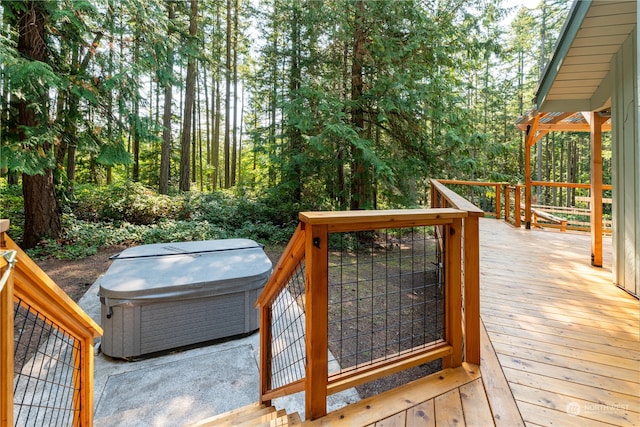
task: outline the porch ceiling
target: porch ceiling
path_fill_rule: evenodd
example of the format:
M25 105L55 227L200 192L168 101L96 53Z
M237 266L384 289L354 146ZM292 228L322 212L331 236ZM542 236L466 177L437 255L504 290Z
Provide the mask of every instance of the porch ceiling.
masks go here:
M590 126L588 120L582 112L540 112L536 110L530 110L527 114L518 118L515 123L520 130L527 131L528 126L532 127L537 115L539 118L536 128L537 132L565 131L582 132L590 132ZM611 131L611 126L610 115L608 111L604 111L599 114L607 117L602 125L602 131Z
M534 103L538 111L598 111L609 106L610 100L610 82L609 75L611 59L632 31L637 22L637 0L615 0L604 2L597 2L589 0L582 0L574 3L551 58L536 91Z

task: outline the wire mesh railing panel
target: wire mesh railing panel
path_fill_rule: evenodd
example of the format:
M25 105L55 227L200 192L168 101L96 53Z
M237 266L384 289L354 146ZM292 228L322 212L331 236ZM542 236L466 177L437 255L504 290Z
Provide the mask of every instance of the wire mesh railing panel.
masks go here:
M80 406L76 400L80 397L79 382L79 372L80 342L54 323L43 316L25 302L18 300L14 305L14 426L66 426L75 424L79 416Z
M305 337L305 307L304 303L305 287L305 263L302 259L288 279L285 287L275 298L271 306L271 388L275 389L304 378L306 362Z
M440 243L432 226L414 228L390 229L351 233L336 233L331 235L329 254L329 349L340 365L339 370L330 374L342 373L394 357L401 353L427 347L443 340L445 336L444 274L439 249Z

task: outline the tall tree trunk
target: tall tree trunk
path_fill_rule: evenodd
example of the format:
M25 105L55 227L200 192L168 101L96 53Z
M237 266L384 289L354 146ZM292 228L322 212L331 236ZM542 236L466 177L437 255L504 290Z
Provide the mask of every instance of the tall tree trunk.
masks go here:
M130 124L130 131L132 139L133 162L132 179L135 182L139 181L139 172L140 174L139 166L140 144L140 124L139 109L140 99L138 85L136 84L133 103L133 117ZM133 62L136 63L138 62L140 46L140 34L138 29L134 42Z
M207 175L202 179L206 180L206 187L209 191L211 188L211 161L212 157L211 150L211 127L213 123L213 120L209 121L209 119L212 115L211 106L209 100L209 92L208 83L207 66L202 66L202 73L203 91L205 99L205 128L206 132L205 136L206 140L206 150L205 154L207 169ZM205 47L204 42L202 47L204 52ZM203 182L202 186L205 186Z
M217 74L214 84L215 88L215 105L213 113L214 127L212 141L212 155L213 175L212 180L213 185L212 189L215 190L218 188L220 179L220 131L221 115L220 111L221 107L221 101L220 86L219 73L215 73Z
M181 148L180 179L180 191L190 191L190 153L191 131L195 93L195 58L191 55L188 61L184 105L184 111L182 131ZM191 0L191 13L189 31L190 37L192 41L197 35L197 19L198 9L197 0Z
M337 143L337 170L338 186L337 199L340 210L347 210L349 205L348 196L348 192L345 174L346 152L346 142L342 139L338 139ZM348 64L349 60L349 44L345 41L343 46L342 59L342 95L344 99L348 99L350 88L350 76Z
M231 185L236 186L237 156L237 129L238 107L238 97L237 93L238 89L237 50L238 52L238 0L234 0L233 34L233 58L232 62L233 74L233 120L232 143L231 175Z
M361 135L364 131L364 111L361 105L364 85L363 76L363 66L365 58L366 29L365 22L365 9L364 0L357 0L354 23L354 39L352 56L351 79L352 123L356 131ZM351 209L353 210L366 208L369 204L370 200L366 186L369 184L368 175L368 168L365 162L363 150L352 144L351 146L353 162L352 171Z
M33 175L23 174L22 183L25 221L22 245L26 248L32 248L44 237L55 238L59 237L61 230L60 214L55 194L55 189L52 168L44 169L43 174ZM45 20L44 3L36 1L31 1L24 4L24 9L17 7L15 11L18 23L19 32L18 41L18 51L28 60L45 62L46 49L45 40ZM21 101L18 105L18 114L17 123L18 127L34 128L41 125L29 101ZM47 154L52 148L48 142L36 148ZM20 140L25 140L26 136L22 130L18 132ZM32 149L25 145L24 150Z
M242 86L242 90L240 98L241 99L240 110L240 124L239 128L238 149L238 168L237 183L240 187L242 184L242 162L243 138L244 116L244 83Z
M302 134L299 128L291 122L288 126L289 150L288 160L289 164L287 182L292 187L292 192L291 196L293 201L301 201L302 193L302 185L300 161L299 159L302 151ZM289 97L296 100L298 97L297 93L300 87L301 78L300 53L300 28L299 30L300 11L297 2L292 3L293 12L291 22L291 50L289 84ZM294 102L289 108L290 114L294 116L296 122L301 113L298 102ZM292 122L291 117L288 121Z
M231 107L231 83L232 69L231 56L232 22L231 16L232 4L232 0L227 0L226 23L226 38L225 75L225 117L224 140L224 188L230 188L231 184L231 176L230 167L231 169L230 143Z
M164 82L163 126L160 171L160 177L159 190L160 194L168 194L169 187L170 167L171 143L172 92L172 83L174 51L173 46L169 44L167 52L167 62L165 70ZM175 20L175 12L172 0L167 0L166 3L169 21Z
M191 142L191 182L196 182L197 180L197 132L196 128L197 118L197 109L195 108L196 104L194 99L192 110L192 118L191 125L192 123ZM194 96L198 91L199 90L194 90Z
M221 106L220 99L220 77L219 66L215 66L212 72L212 119L213 125L212 146L210 162L213 168L212 179L212 190L216 190L219 186L220 134L220 122L221 118L220 111ZM215 37L212 37L212 48L218 61L221 56L221 43L218 43ZM220 12L221 2L216 2L216 29L221 28L221 14Z
M272 54L274 59L271 59L272 63L270 64L271 72L271 90L268 109L269 113L268 150L272 158L276 159L278 155L276 135L277 135L277 124L276 120L277 112L278 86L279 88L278 75L278 62L275 58L279 57L278 46L278 33L277 10L275 10L273 17ZM270 160L268 164L268 178L269 186L274 187L276 184L277 173L274 161Z
M518 84L519 114L524 114L524 100L523 102L524 94L523 96L524 88L524 51L520 50L518 54L519 61L518 62L518 80L519 80ZM520 132L519 144L518 161L518 171L519 175L524 176L524 153L526 138L525 132Z
M198 146L198 169L199 187L200 191L204 191L204 181L203 176L204 172L203 161L203 154L202 145L203 139L200 131L202 128L202 115L199 107L195 109L196 115L194 119L194 133L197 137L196 142ZM200 88L200 80L201 79L197 78L197 97L196 106L201 106L201 101L200 97L202 92ZM206 88L205 91L206 94Z

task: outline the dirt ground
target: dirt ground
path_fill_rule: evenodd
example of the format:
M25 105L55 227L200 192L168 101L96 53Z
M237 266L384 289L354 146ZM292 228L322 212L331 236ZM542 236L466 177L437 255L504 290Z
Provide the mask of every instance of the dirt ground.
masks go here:
M74 301L78 301L99 276L105 273L111 263L110 257L120 252L126 248L125 246L114 246L100 249L96 255L77 260L68 260L48 259L36 261L40 268L52 278L56 284L62 288Z

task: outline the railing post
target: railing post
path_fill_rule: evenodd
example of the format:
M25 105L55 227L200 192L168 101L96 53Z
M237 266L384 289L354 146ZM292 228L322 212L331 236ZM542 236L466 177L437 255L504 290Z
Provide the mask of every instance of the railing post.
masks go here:
M510 223L510 186L506 185L504 190L505 204L505 222Z
M326 405L328 374L328 253L328 225L314 225L306 224L305 263L306 284L305 288L306 330L306 352L305 417L312 420L326 415Z
M272 386L272 368L271 364L272 356L272 348L271 344L272 340L272 331L271 327L272 323L272 316L270 306L264 304L259 306L260 314L260 350L259 354L260 384L260 403L270 406L271 402L263 398L263 397Z
M14 362L13 303L13 274L9 274L8 279L0 295L0 376L3 380L0 383L0 425L5 426L13 426L13 381L7 380L14 377ZM4 273L9 267L8 263L4 268L0 268L0 273Z
M477 216L473 215L469 215L464 220L464 288L465 342L465 361L472 364L480 365L480 268L479 247L480 243L479 238L479 220Z
M430 204L431 208L435 208L438 207L438 202L437 200L438 194L434 186L435 185L430 185Z
M13 299L13 273L9 273L7 277L4 286L0 292L0 376L3 380L0 383L0 426L12 426L14 422L13 417L13 381L7 380L14 377L14 343L13 318L14 314ZM8 228L9 222L6 220L0 220L0 251L5 250L5 244L4 233ZM5 273L11 269L11 265L0 256L0 277L3 277Z
M463 339L462 322L461 280L462 250L462 219L458 218L453 220L452 224L445 227L445 286L446 316L446 340L452 347L452 354L443 359L443 368L453 368L461 365L463 357L462 350Z
M75 401L80 405L80 426L91 426L93 425L94 377L94 341L92 337L86 337L80 340L80 346L81 346L77 363L79 369L80 391L80 399Z
M521 186L516 184L515 188L514 205L515 227L520 228L521 226Z
M501 217L501 184L496 184L495 189L496 187L496 219L500 219Z

